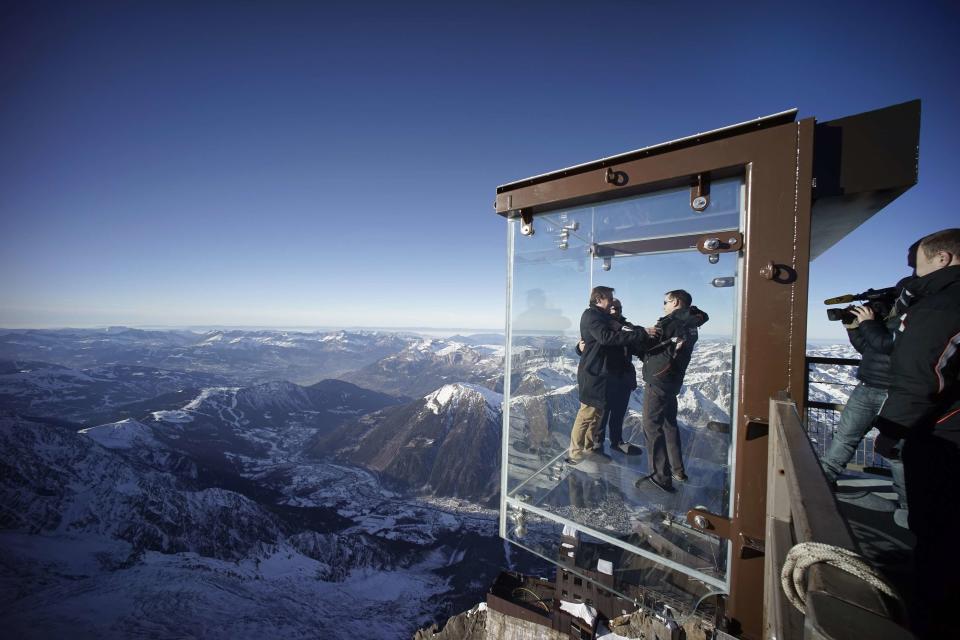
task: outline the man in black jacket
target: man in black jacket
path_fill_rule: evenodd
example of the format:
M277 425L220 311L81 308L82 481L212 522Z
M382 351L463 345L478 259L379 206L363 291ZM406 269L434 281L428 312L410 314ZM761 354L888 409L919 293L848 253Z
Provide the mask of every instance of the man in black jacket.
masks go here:
M595 444L594 450L602 450L602 444L608 426L611 451L631 455L639 455L643 452L641 448L623 439L623 425L632 391L637 388L637 380L636 371L631 361L633 355L643 355L629 347L607 347L607 356L606 407L599 426L598 440ZM626 328L636 331L646 331L641 327L636 327L623 316L621 301L615 298L609 310L612 319L621 329ZM582 356L585 344L582 339L575 350Z
M575 464L588 457L600 462L609 462L611 458L602 452L602 442L599 428L607 400L606 386L610 371L609 362L610 350L606 347L629 347L636 350L642 350L649 340L647 332L632 330L615 322L609 312L613 299L613 288L598 286L591 291L589 306L582 314L580 324L581 339L584 345L577 376L580 406L571 433L571 438L567 462ZM594 451L599 446L601 451Z
M903 438L902 457L910 506L909 525L917 540L914 552L916 585L912 623L919 636L933 638L951 637L956 632L955 611L960 599L960 554L956 549L960 520L960 512L954 505L960 486L960 229L949 229L926 236L921 242L917 255L917 278L909 285L910 303L902 315L891 363L892 379L887 399L876 423L882 434L877 443L878 451Z
M877 319L872 309L866 306L856 306L851 311L855 317L854 321L845 325L850 342L863 357L857 372L858 384L851 393L841 414L837 429L828 449L821 460L821 465L828 480L832 483L841 475L854 455L863 437L873 428L873 424L886 398L891 377L890 370L890 356L894 347L894 335L899 323L899 318L894 311L885 319ZM890 458L894 487L898 496L898 508L895 513L895 521L902 527L907 527L907 498L905 492L902 462L895 456Z
M646 440L650 474L647 478L663 491L673 492L673 479L680 481L688 480L683 463L680 436L677 421L677 398L698 337L698 328L708 320L707 314L692 305L692 296L682 289L666 292L663 306L665 314L656 324L659 342L646 350L643 356L644 399L642 424Z

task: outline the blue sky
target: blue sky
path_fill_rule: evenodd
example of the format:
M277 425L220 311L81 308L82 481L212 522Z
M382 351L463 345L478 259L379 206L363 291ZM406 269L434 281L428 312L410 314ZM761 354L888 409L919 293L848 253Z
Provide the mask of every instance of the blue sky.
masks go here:
M834 294L891 284L904 273L903 250L916 237L957 223L953 151L960 148L960 10L949 2L739 3L514 3L118 2L4 3L0 14L0 326L178 325L503 327L506 227L492 207L497 184L791 108L823 121L920 97L923 101L920 184L812 264L810 338L843 338L839 328L825 322L819 300Z

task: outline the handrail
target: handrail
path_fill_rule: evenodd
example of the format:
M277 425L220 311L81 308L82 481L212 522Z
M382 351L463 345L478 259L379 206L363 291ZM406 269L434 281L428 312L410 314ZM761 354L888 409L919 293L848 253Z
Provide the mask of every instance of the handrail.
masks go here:
M858 552L857 545L837 507L835 500L802 425L796 405L783 393L782 397L771 398L769 408L769 433L764 605L764 637L777 639L874 637L893 638L913 638L910 633L894 621L883 597L870 585L835 567L822 563L812 565L807 572L807 615L803 615L788 602L780 587L780 575L787 552L794 545L803 542L819 542Z

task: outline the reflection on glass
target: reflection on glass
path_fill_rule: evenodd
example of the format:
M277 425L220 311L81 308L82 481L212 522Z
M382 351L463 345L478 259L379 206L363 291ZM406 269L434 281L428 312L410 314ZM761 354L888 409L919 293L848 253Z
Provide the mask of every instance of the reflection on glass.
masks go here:
M730 503L733 348L736 326L736 287L714 287L715 278L736 278L737 254L721 254L715 264L696 251L617 254L604 261L595 247L608 243L740 229L741 181L729 180L712 184L710 206L701 214L691 210L688 189L666 191L535 217L535 236L520 236L514 221L510 267L511 299L509 359L510 380L506 387L509 409L505 435L505 507L523 507L525 516L522 540L508 520L508 538L556 562L564 526L614 553L616 578L638 588L655 589L668 599L694 606L702 596L726 588L728 542L693 529L686 521L691 508L727 517ZM644 479L649 473L647 455L628 456L604 443L612 462L585 461L575 466L564 463L572 426L579 404L576 375L580 315L587 306L590 289L598 284L613 287L627 317L634 325L651 327L663 313L663 295L668 290L683 289L692 294L694 304L708 313L711 319L702 327L678 399L678 421L687 481L675 483L676 492L668 494ZM624 439L646 449L641 423L644 407L643 380L631 395L624 423Z
M515 509L511 508L506 539L530 552L557 564L561 570L594 584L594 589L605 589L632 603L634 607L624 606L624 613L629 613L642 603L654 611L663 611L665 604L680 617L697 610L702 614L706 613L708 597L725 590L714 585L672 568L670 559L657 560L647 555L641 555L594 537L583 531L528 510L523 511L519 528L516 514L521 511L520 503L514 503Z

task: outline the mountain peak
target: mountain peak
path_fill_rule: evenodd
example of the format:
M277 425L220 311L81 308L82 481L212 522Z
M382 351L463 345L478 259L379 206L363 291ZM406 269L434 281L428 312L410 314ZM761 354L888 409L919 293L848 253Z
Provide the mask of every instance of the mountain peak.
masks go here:
M482 400L493 412L500 412L503 396L483 386L459 382L445 385L425 397L425 406L437 415L451 406L455 406L463 402Z

